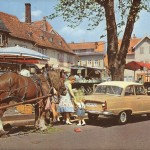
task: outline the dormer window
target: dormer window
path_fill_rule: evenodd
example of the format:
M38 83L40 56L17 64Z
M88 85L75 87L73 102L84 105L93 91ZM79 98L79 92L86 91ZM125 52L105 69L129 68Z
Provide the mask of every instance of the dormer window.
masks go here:
M55 34L56 33L52 30L51 29L51 34Z
M49 41L52 42L53 42L53 38L49 38Z
M58 44L61 45L62 45L62 41L59 41Z
M44 35L42 35L41 34L40 39L44 40Z
M33 34L34 33L30 32L28 34L31 38Z

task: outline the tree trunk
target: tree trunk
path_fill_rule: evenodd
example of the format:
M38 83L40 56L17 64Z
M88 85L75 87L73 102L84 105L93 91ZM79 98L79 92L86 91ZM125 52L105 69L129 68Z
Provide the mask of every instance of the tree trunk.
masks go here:
M130 40L132 33L136 17L140 8L140 4L141 0L133 0L131 8L129 14L127 22L126 27L121 45L120 50L118 48L118 42L117 31L117 27L115 18L114 5L114 0L105 0L104 5L106 21L107 33L107 42L108 44L107 48L108 62L108 69L111 75L112 80L124 80L124 69L126 61L126 58L130 42Z
M131 8L129 14L127 21L127 22L124 34L121 45L120 50L117 56L118 66L120 69L122 66L123 71L126 63L126 57L128 52L129 44L130 46L130 41L132 33L134 26L134 22L135 24L136 17L140 9L140 6L141 0L133 0Z
M108 43L107 47L108 63L108 69L110 72L112 80L120 80L120 76L122 75L122 69L120 68L118 68L117 59L116 61L118 50L118 45L117 28L115 16L114 7L114 0L107 0L107 2L106 0L104 4L105 12L106 21L107 35L107 43Z

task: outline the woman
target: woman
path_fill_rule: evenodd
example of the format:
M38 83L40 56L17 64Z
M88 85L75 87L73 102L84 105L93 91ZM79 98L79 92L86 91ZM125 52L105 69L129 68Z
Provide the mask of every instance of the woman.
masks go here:
M67 94L63 96L63 94L61 97L60 102L58 106L58 112L63 113L66 120L66 124L71 125L72 123L70 121L70 113L74 112L74 105L72 99L75 99L75 96L72 89L72 85L75 81L75 77L74 76L70 76L66 82L65 80L66 93Z

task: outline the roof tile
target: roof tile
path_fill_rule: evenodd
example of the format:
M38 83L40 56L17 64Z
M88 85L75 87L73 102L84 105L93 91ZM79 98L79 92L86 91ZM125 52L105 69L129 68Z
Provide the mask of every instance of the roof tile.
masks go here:
M50 33L50 32L52 28L50 24L46 21L46 28L47 30L45 31L41 28L42 26L43 21L41 21L33 23L29 24L31 23L20 22L17 17L1 12L0 13L0 21L1 19L3 23L10 32L10 34L11 36L25 40L27 40L31 42L35 42L37 45L48 48L56 49L60 51L66 52L74 54L71 50L70 48L63 38L56 32L58 34L54 34ZM49 38L53 38L53 42L51 42L50 43ZM60 40L62 44L61 45L59 44Z

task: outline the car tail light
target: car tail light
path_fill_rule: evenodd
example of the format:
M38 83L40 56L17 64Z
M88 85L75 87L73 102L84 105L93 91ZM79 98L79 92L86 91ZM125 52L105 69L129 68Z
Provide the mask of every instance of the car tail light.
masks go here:
M102 105L102 109L103 111L107 110L107 105L106 100Z

